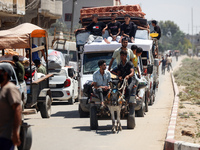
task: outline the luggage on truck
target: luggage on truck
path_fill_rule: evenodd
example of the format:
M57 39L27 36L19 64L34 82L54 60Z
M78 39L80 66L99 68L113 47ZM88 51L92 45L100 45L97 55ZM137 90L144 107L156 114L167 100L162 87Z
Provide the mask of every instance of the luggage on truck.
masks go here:
M53 69L60 68L65 66L65 59L62 53L58 51L51 49L49 49L48 52L48 65L49 69Z

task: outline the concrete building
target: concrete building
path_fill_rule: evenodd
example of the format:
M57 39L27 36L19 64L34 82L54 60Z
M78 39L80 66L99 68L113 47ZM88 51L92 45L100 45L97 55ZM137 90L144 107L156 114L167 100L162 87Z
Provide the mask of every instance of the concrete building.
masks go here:
M80 9L85 8L92 7L109 6L114 6L121 5L121 4L120 0L64 0L63 3L63 12L62 21L66 24L68 29L70 30L72 25L73 30L80 27L81 25L79 24L80 10Z
M14 27L22 23L28 22L31 23L35 24L43 28L49 28L52 23L53 23L62 16L62 7L63 5L62 0L0 0L0 30L7 29Z
M200 51L200 33L198 34L196 34L192 36L192 35L187 34L186 37L189 41L190 39L190 41L193 45L193 49L195 50L194 53L196 56Z

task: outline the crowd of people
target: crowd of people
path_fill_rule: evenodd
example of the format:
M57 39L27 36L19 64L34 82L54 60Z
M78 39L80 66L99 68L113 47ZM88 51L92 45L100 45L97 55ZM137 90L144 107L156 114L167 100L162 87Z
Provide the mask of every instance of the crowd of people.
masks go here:
M162 70L162 74L165 75L165 69L167 68L168 73L170 71L170 67L173 71L172 64L172 59L171 55L168 55L167 53L166 57L162 56L162 60L159 62L162 63L161 70Z
M138 83L138 82L135 76L136 74L140 79L141 73L139 72L138 63L138 57L142 54L143 50L143 49L134 45L129 49L127 48L129 39L127 37L123 37L125 38L122 38L122 46L114 51L112 58L110 62L108 70L106 70L106 62L105 60L101 60L98 62L99 70L95 71L93 75L93 91L96 96L100 98L101 104L101 108L104 108L104 97L107 95L110 88L111 77L111 73L110 73L113 62L116 58L117 66L117 68L112 70L112 73L117 75L118 76L120 81L126 79L128 83L128 87L126 89L125 99L130 103L134 103L134 99L133 101L130 100L130 96L132 95L136 97L136 91Z
M90 31L90 35L88 39L88 44L92 43L93 42L100 42L104 40L105 40L105 42L109 44L110 43L113 41L117 41L117 42L121 43L123 37L127 37L128 38L128 42L130 42L134 43L135 41L135 36L137 29L148 30L146 31L150 32L149 27L145 28L140 26L138 26L133 22L131 20L131 16L127 14L124 16L124 20L125 22L121 24L120 22L116 20L117 16L117 14L116 13L112 13L111 18L111 22L108 23L108 24L98 21L98 16L97 14L93 14L92 17L92 22L86 27L78 29L74 31L75 33L78 31L83 30ZM109 35L107 38L103 39L102 34L104 34L107 29L109 33Z

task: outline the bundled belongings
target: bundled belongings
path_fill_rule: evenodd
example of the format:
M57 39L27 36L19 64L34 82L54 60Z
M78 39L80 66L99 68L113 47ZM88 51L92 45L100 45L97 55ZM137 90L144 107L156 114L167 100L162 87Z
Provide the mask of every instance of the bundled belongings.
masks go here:
M49 49L48 52L48 65L49 69L51 69L60 68L65 66L65 59L62 53L58 51L51 49Z
M147 21L144 16L146 15L142 10L140 6L141 5L122 5L120 6L114 6L100 7L84 8L80 10L80 15L81 13L80 19L80 23L81 21L82 26L87 26L92 20L92 16L93 14L97 14L98 16L98 20L107 24L107 23L111 21L111 14L114 13L118 14L117 21L124 22L124 15L128 14L129 15L131 16L131 21L133 21L136 25L140 26L147 27Z

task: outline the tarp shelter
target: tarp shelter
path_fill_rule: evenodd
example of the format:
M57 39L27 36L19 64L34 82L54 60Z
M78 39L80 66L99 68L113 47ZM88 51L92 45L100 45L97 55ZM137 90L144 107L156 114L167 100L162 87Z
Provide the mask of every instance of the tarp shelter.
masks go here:
M32 38L36 38L47 37L47 35L46 30L43 29L38 26L35 25L30 23L24 23L20 25L10 29L6 30L4 30L0 31L0 49L9 49L7 48L13 49L28 48L32 47L30 46L31 44L30 39Z

